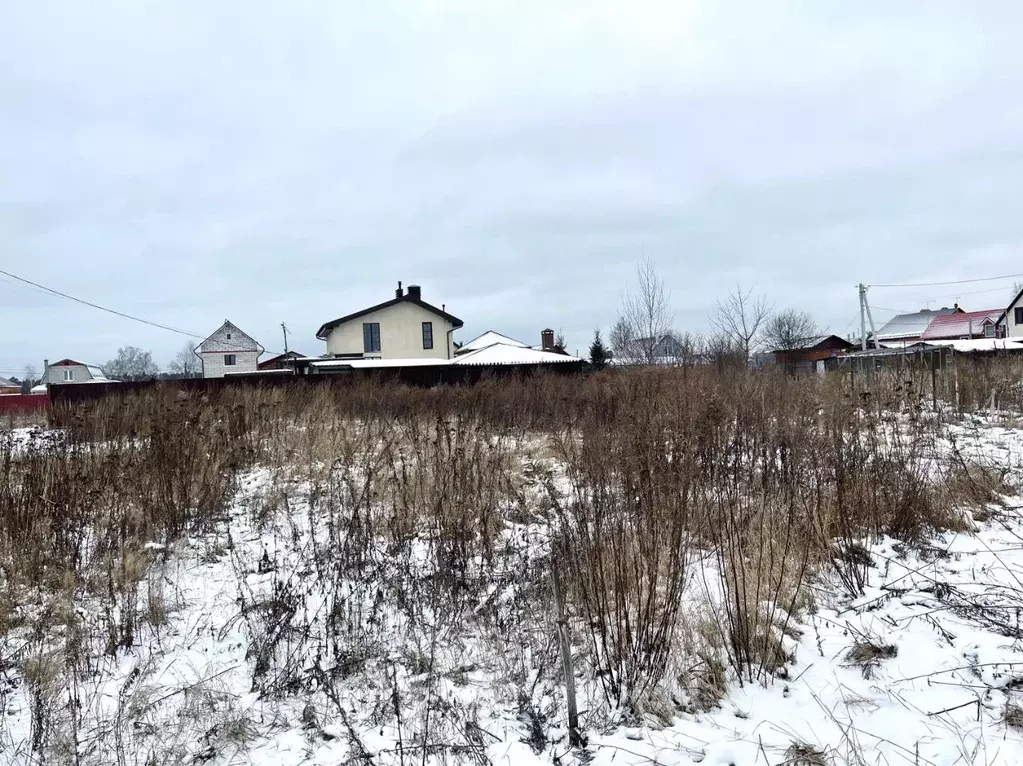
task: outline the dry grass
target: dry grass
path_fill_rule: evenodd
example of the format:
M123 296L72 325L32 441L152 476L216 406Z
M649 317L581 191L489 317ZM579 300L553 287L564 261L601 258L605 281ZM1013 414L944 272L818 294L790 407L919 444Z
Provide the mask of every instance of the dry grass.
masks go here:
M792 743L786 751L783 766L828 766L831 762L826 752L806 742L797 741Z
M883 661L896 657L898 653L897 647L893 645L882 644L867 640L862 640L855 643L846 654L846 659L850 664L860 668L864 676L869 678L875 670Z
M809 576L835 571L851 594L862 593L870 568L869 544L884 534L911 542L958 523L962 507L983 505L1006 488L1003 475L969 464L936 480L926 470L938 436L934 425L920 415L920 381L899 378L860 380L854 392L842 376L803 379L694 368L598 374L590 377L485 382L472 388L414 389L388 384L226 390L216 395L183 394L170 389L105 400L62 415L66 436L22 447L0 437L0 628L44 634L61 620L53 608L28 622L17 606L30 598L72 604L98 597L111 606L97 632L111 655L133 647L141 630L161 630L170 616L160 549L184 535L196 536L212 561L234 554L222 533L243 470L258 465L274 474L267 490L245 501L256 530L286 529L297 546L294 491L301 484L318 531L300 554L323 587L324 642L316 649L326 685L360 672L381 654L380 604L394 605L415 629L424 687L453 676L437 670L431 637L469 621L502 642L511 630L522 639L521 657L550 664L551 566L558 566L587 674L601 683L607 707L664 722L671 719L673 690L681 689L696 709L714 707L733 681L766 683L790 661L784 638L807 605ZM303 639L310 631L299 582L276 576L276 562L238 561L239 571L270 574L274 595L238 594L256 668L253 687L267 695L292 693L303 682ZM506 534L511 524L543 529L551 549L509 549ZM862 641L851 649L847 660L868 672L896 650ZM685 609L695 570L711 572L711 603L694 613ZM253 732L225 721L209 740L245 742ZM61 647L72 665L87 661L89 635ZM25 678L43 691L50 682L40 668L24 667ZM512 585L516 595L508 605L491 597ZM893 405L910 414L897 423L889 415ZM41 718L41 748L49 732Z
M1023 730L1023 706L1011 703L1008 703L1003 713L1002 719L1005 725L1019 730Z

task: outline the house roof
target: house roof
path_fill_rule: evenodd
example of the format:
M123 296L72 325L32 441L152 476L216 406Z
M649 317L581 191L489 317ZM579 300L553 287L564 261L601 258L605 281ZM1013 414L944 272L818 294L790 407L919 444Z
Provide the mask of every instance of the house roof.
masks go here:
M10 380L0 376L0 388L20 388L20 384L15 383Z
M969 339L946 339L930 340L920 344L921 346L940 347L952 347L956 352L965 353L970 353L992 351L1023 352L1023 341L1003 338L973 338Z
M571 362L579 362L583 360L564 354L549 352L503 343L496 343L479 350L470 352L452 359L422 358L402 358L388 359L366 358L337 358L325 359L317 358L310 362L310 366L320 369L340 368L367 369L425 366L468 366L485 365L489 366L549 364Z
M316 337L321 340L325 340L328 333L337 326L374 312L379 311L403 303L412 303L450 322L456 330L464 325L462 320L434 306L411 294L406 293L401 296L347 315L323 324L317 332Z
M222 325L209 336L195 347L193 353L200 355L204 353L232 353L250 351L257 351L261 353L265 350L256 340L239 328L233 323L225 319ZM239 336L230 338L230 343L226 337L220 338L216 336L227 330L232 335Z
M109 380L101 367L97 365L94 365L68 358L49 364L50 368L61 366L78 366L85 367L96 381L101 382L105 382Z
M277 355L258 363L257 368L261 369L284 360L292 360L304 358L306 356L294 351L288 351L288 352Z
M907 338L920 338L935 318L961 312L958 308L943 308L935 310L926 309L916 312L896 315L877 331L876 338L880 341Z
M497 332L492 330L488 330L475 338L459 347L458 353L461 354L470 352L480 350L496 343L501 343L512 346L522 348L528 348L527 344L523 343Z
M839 336L832 334L825 334L801 339L801 344L797 347L789 349L774 349L773 353L782 353L798 351L807 351L812 350L820 346L829 341L834 340L838 341L840 345L850 349L855 347L853 343Z
M956 339L975 334L982 334L984 324L997 324L1006 310L1002 309L989 309L980 311L964 312L936 317L921 336L921 340L948 339Z
M465 354L456 358L454 365L509 365L578 362L584 360L565 354L540 350L503 343L494 343L482 349Z

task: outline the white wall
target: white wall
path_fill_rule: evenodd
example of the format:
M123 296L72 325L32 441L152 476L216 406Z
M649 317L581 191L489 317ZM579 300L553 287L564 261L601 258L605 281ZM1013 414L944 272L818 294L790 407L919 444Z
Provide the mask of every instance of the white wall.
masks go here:
M49 384L59 384L69 382L79 383L91 381L94 378L85 365L51 365L44 374L42 382ZM73 370L73 381L66 381L64 375L66 370Z
M260 352L256 351L248 351L244 352L210 352L201 354L204 378L215 378L224 377L226 372L253 372L257 370L257 363ZM224 366L224 357L226 353L234 353L236 357L236 366Z
M1023 336L1023 323L1016 325L1015 318L1015 311L1016 307L1023 306L1023 297L1020 300L1008 308L1005 318L1007 337L1014 338Z
M360 354L364 353L363 324L373 322L380 323L381 352L372 356L385 359L406 358L430 358L445 359L453 357L453 336L448 332L453 329L451 323L436 314L410 302L404 302L358 317L331 330L327 337L327 354ZM432 350L423 349L422 336L422 322L432 322L434 345Z

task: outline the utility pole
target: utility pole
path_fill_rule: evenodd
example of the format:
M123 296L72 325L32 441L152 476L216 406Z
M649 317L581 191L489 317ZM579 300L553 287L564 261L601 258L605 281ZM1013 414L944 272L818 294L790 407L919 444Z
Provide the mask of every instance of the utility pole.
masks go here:
M861 343L861 351L867 351L866 321L865 311L866 301L866 286L861 282L858 286L859 295L860 315Z
M287 333L288 333L286 325L283 321L280 326L281 326L283 334L284 340L284 348L285 356L288 352L288 346Z
M860 309L861 343L861 350L866 351L868 347L866 328L867 321L869 321L871 332L874 342L874 347L879 348L878 337L877 339L876 330L867 298L867 286L861 282L858 286Z

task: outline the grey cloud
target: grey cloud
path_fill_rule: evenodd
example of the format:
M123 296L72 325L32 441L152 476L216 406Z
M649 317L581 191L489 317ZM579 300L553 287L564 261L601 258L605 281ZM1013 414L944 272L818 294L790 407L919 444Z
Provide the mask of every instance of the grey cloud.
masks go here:
M566 330L572 347L583 348L594 326L609 326L641 251L653 256L673 293L679 327L703 330L713 300L741 279L782 305L805 308L839 332L856 310L853 283L1012 273L1023 232L1013 206L1020 197L1023 64L1015 37L1023 12L1017 3L932 2L925 8L878 2L696 2L432 3L140 3L123 1L44 9L12 3L0 11L0 239L7 269L122 310L205 334L227 315L272 348L283 319L299 334L292 343L308 353L320 350L312 335L321 321L388 296L396 279L423 283L425 295L466 319L465 338L490 327L531 340L545 324ZM0 295L24 331L0 344L0 372L45 355L76 355L103 362L124 342L153 348L157 359L168 360L184 339L0 282ZM935 291L878 292L876 302L912 306Z

